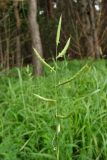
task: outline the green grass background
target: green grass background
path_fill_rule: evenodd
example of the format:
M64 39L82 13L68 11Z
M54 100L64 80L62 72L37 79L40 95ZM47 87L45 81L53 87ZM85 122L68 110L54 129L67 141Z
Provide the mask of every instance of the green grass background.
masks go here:
M7 74L2 72L0 74L0 160L51 160L51 159L55 160L59 158L59 160L107 160L107 69L105 60L92 61L82 60L80 61L76 60L68 61L58 62L57 71L56 75L45 68L45 72L43 76L34 78L31 73L32 72L30 67L26 67L22 69L15 68L8 72ZM62 82L70 78L82 68L87 62L89 67L69 83L58 87L54 87L60 82ZM52 102L44 101L36 97L34 94L37 94L43 97L57 100L57 103ZM60 131L61 132L57 133L56 128L60 123ZM56 109L59 116L59 118L56 117ZM57 149L57 148L59 148L59 154Z

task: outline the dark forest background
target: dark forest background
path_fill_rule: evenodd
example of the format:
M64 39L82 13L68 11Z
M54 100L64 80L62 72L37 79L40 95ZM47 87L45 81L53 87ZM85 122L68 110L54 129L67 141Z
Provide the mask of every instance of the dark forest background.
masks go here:
M9 68L15 66L21 66L32 63L32 59L34 59L32 56L32 48L33 38L35 38L35 42L34 48L37 42L42 49L41 53L45 59L50 60L55 56L55 40L57 27L60 15L62 15L62 21L61 42L59 47L59 51L66 42L69 36L71 36L71 43L67 55L68 59L79 58L89 57L98 58L105 58L107 55L107 1L105 0L76 0L37 0L39 1L33 0L21 0L17 1L11 0L1 0L0 3L0 69ZM31 35L34 35L33 29L35 30L35 36L39 32L40 43L36 41L38 37ZM33 16L31 15L35 15L36 23L32 24L33 20ZM36 31L37 27L32 28L32 26L36 26L37 24L40 28ZM37 8L32 8L32 6Z

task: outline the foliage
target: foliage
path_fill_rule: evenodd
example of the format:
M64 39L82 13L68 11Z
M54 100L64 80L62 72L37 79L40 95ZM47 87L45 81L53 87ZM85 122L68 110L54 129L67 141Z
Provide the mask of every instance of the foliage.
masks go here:
M59 159L63 160L68 159L79 160L98 159L106 159L107 155L107 145L106 141L107 137L107 127L106 123L107 117L107 105L106 101L107 83L107 79L105 61L100 61L94 62L88 61L90 68L84 72L79 75L69 83L55 88L55 74L51 73L46 69L44 77L33 78L31 70L29 66L21 70L17 69L18 68L12 70L6 75L2 72L0 76L0 143L0 159L9 160L13 159L16 160L35 160L56 159L56 132L57 120L55 116L56 111L56 107L55 102L42 100L35 96L35 94L44 97L48 97L48 99L54 99L54 96L57 92L57 97L55 97L57 101L58 113L60 124L60 130L58 138L59 152ZM58 66L56 83L59 84L59 81L63 82L68 79L75 75L75 72L77 72L86 64L85 60L81 61L74 60L69 62L65 61L57 63Z

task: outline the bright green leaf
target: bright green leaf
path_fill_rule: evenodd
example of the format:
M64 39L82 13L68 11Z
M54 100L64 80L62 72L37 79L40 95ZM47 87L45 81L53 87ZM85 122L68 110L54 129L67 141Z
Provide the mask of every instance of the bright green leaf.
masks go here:
M41 96L37 94L34 94L36 97L44 101L51 102L55 102L57 101L53 99L49 99Z
M42 63L47 67L50 69L52 69L50 70L55 72L54 68L49 65L49 64L44 61L44 59L43 59L35 48L32 49L34 49L34 53L40 61Z
M56 58L57 59L64 56L65 55L70 44L70 42L71 38L69 38L64 48L59 54Z
M62 16L60 16L59 22L57 30L56 41L56 45L57 47L60 42L60 38L61 28L62 20Z

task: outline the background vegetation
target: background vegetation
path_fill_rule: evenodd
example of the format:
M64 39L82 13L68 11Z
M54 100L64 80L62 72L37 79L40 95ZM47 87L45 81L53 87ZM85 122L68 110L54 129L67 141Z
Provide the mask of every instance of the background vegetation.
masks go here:
M107 63L105 59L107 54L107 49L106 45L107 41L106 23L107 16L106 18L107 0L89 0L86 1L82 0L78 1L74 0L56 0L38 0L21 1L5 0L0 2L0 160L52 160L107 160L107 104Z
M107 82L106 61L97 61L90 65L90 60L87 67L83 72L75 78L70 83L60 86L55 89L55 83L54 79L56 79L56 83L62 82L71 77L86 64L86 60L82 61L73 60L72 62L59 62L58 64L57 79L55 78L55 74L50 73L46 68L45 71L45 76L36 78L36 79L31 76L32 71L29 67L22 70L14 69L6 76L2 73L0 80L0 148L0 159L5 160L19 160L17 159L23 160L24 159L29 160L59 159L63 160L67 159L78 160L78 159L83 160L96 160L94 159L102 160L107 158L107 129L106 125L107 119ZM51 99L56 99L57 101L57 105L55 104L56 102L42 99L39 98L35 95L39 95L46 98ZM56 115L56 108L57 110L57 118ZM59 132L58 127L60 123Z
M106 12L107 4L106 0L98 1L100 0L93 0L92 2L89 0L85 2L83 0L79 1L69 0L68 1L64 0L58 1L60 0L39 0L35 4L36 0L32 0L28 1L27 0L21 1L6 0L2 1L1 0L0 9L0 51L0 59L1 69L5 68L9 68L13 66L20 66L28 64L33 62L33 65L35 66L33 61L34 57L32 53L32 45L38 49L38 51L43 50L43 57L49 60L55 55L55 41L57 26L59 18L62 13L63 23L62 27L61 42L59 48L60 50L70 35L71 37L71 44L67 53L69 58L73 58L94 57L106 57L107 47L106 48L107 36L106 27L107 17ZM33 45L33 41L32 34L31 30L31 20L33 23L33 16L29 18L27 17L31 16L30 11L32 2L38 9L31 14L35 16L37 10L37 14L36 18L39 24L39 28L38 32L36 27L37 23L32 25L35 26L36 33L40 32L40 38L42 42L38 42L38 47L36 42ZM35 42L38 39L35 35ZM41 45L42 50L40 48ZM39 49L38 48L39 45Z

